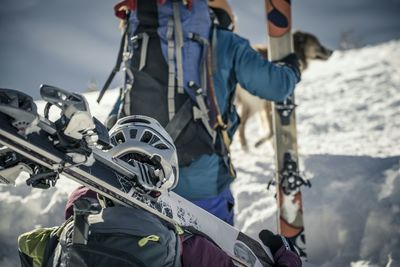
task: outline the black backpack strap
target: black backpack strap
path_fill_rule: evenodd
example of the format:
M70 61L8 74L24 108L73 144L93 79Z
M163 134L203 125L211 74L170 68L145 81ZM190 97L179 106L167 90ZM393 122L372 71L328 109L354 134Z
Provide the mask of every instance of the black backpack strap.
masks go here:
M51 233L50 238L47 243L45 249L43 257L42 267L49 267L53 266L54 260L56 256L55 253L57 246L59 243L60 237L63 230L65 229L67 225L73 221L73 217L72 216L69 218L61 225Z
M202 86L207 89L207 95L209 102L210 109L209 124L215 129L214 131L217 135L217 137L213 136L213 139L216 146L216 151L222 156L224 163L228 169L232 177L236 177L236 172L231 160L229 147L231 142L231 140L227 131L228 126L227 126L222 117L215 94L215 90L212 76L217 66L217 57L215 56L217 41L217 30L216 25L213 25L212 30L211 46L207 39L202 38L198 35L194 34L189 34L189 38L201 44L205 53L203 56L204 62L203 61L202 83L205 83L207 87ZM210 133L209 129L206 130Z
M88 216L92 214L99 214L102 208L98 200L91 198L87 197L83 197L78 199L73 203L74 215L73 214L74 220L74 227L73 231L72 240L73 244L81 244L86 245L88 240L89 232L89 227Z
M213 144L215 144L216 138L217 135L215 130L210 126L210 120L209 111L205 102L203 94L203 89L201 88L193 82L190 82L189 85L190 88L195 91L197 106L199 107L193 106L193 119L196 120L200 120L210 136L211 136Z
M18 251L21 267L33 267L33 259L27 255L22 252L22 251L18 249Z
M202 92L203 92L202 88L201 88L193 82L190 82L188 87L195 91L197 106L193 104L190 98L188 98L178 111L168 123L165 128L175 142L182 131L191 120L200 120L200 121L212 139L214 145L217 137L217 132L210 126L209 122L208 109Z
M200 44L202 48L202 54L201 59L202 57L201 66L201 82L200 87L204 89L208 88L207 87L207 70L206 66L207 52L209 46L209 42L208 39L204 38L198 34L196 33L189 32L188 34L188 38ZM206 96L207 90L204 91L204 92Z
M59 242L59 236L56 235L56 233L52 233L54 234L51 234L50 238L47 243L43 257L42 267L53 266L53 263L52 265L55 255L55 250ZM72 218L73 217L69 218L72 219Z
M166 130L169 134L174 142L177 140L180 135L182 131L186 126L192 119L192 110L193 106L192 102L190 98L188 98L185 102L180 108L179 110L166 126L165 128Z
M142 32L132 37L131 40L134 46L138 45L138 41L141 40L142 40L141 48L140 53L140 61L138 70L141 71L146 66L146 62L147 58L148 48L150 36L148 33L144 32Z

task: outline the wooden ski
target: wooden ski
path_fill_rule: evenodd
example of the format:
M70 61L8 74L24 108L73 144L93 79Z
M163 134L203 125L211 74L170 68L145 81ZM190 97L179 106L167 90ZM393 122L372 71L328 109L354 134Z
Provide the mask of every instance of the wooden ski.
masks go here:
M301 257L306 258L302 197L300 189L302 185L309 185L309 182L303 179L299 172L295 106L295 102L294 93L282 103L273 103L273 122L276 172L275 181L277 188L277 193L276 197L278 206L277 215L278 232L291 240L298 249ZM272 61L281 59L293 52L293 43L291 31L291 0L265 0L267 23L269 42L269 59Z

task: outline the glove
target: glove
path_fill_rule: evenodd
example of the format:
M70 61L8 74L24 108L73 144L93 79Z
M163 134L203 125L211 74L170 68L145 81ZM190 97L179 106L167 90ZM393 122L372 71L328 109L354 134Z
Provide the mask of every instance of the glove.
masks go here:
M293 70L297 79L297 83L300 82L301 78L300 64L298 56L294 53L292 53L279 60L273 62L276 63L276 64L286 66Z
M276 235L268 230L263 230L259 233L259 237L263 244L269 247L273 255L276 267L301 267L302 263L299 255L291 242L291 241L280 235Z

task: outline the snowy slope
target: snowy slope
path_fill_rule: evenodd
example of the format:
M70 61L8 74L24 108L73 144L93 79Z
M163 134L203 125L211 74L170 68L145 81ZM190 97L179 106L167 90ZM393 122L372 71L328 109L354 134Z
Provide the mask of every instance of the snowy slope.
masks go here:
M400 41L394 41L376 46L342 52L335 52L328 62L313 62L305 73L297 89L298 141L302 164L301 168L312 181L312 189L303 189L307 245L310 261L323 266L350 266L351 262L364 261L352 266L385 266L390 256L395 262L387 266L400 266L400 224L399 220L400 206L400 68ZM257 149L253 148L249 153L244 153L236 139L232 152L238 172L238 178L232 187L237 201L237 209L236 226L255 236L261 228L276 228L274 192L267 191L266 184L274 175L272 143L268 143ZM261 136L258 121L255 117L247 129L248 141L254 144Z
M394 41L380 45L342 52L336 52L328 62L313 62L303 76L303 80L297 89L299 145L301 156L301 167L307 177L312 178L313 188L303 190L307 241L310 261L319 266L350 266L355 267L400 266L400 172L400 92L400 41ZM22 178L16 188L0 187L0 266L15 266L18 259L15 251L16 235L33 227L55 225L62 221L64 204L67 194L77 185L65 180L58 183L57 188L45 191L31 190L24 185ZM236 200L236 226L254 236L261 228L276 228L275 215L276 207L273 190L267 191L266 184L274 175L272 144L268 142L259 148L243 153L238 142L234 140L232 152L238 175L232 187ZM96 94L91 93L87 95L93 114L102 120L106 117L118 93L114 90L107 93L101 106L95 104ZM253 118L247 126L248 136L254 136L249 142L250 146L261 136L257 119Z

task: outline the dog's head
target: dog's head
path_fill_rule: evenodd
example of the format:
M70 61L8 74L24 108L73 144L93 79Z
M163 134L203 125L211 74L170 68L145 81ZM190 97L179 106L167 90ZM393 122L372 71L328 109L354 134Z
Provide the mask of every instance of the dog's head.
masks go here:
M303 69L307 68L308 64L308 60L316 59L323 60L327 60L332 55L333 51L323 46L315 35L306 32L296 31L293 35L294 48L297 55L301 61Z

